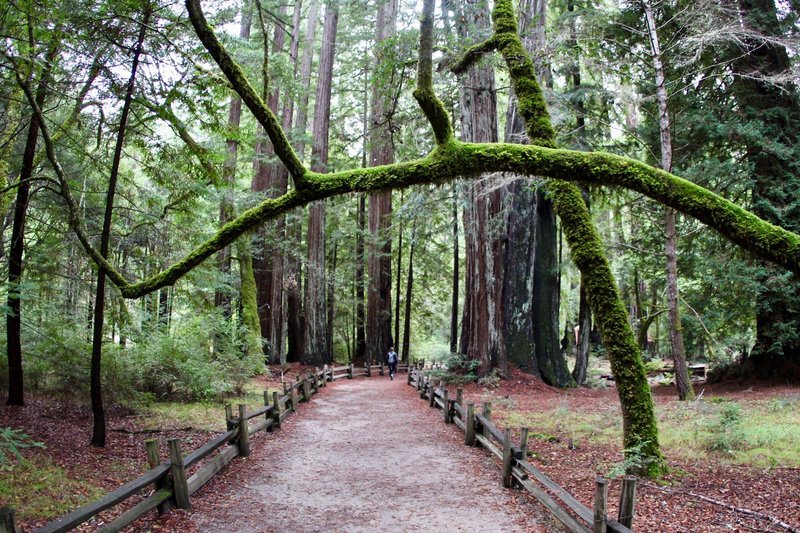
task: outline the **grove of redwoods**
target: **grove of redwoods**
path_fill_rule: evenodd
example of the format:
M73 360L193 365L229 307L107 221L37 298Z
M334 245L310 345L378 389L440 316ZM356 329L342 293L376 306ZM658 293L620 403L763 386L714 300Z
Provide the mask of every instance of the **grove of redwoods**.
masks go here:
M104 396L209 397L238 388L267 363L377 362L393 344L404 359L442 354L452 367L475 379L506 376L512 364L558 388L586 385L590 354L609 360L622 407L625 450L638 456L651 476L664 469L644 358L673 359L679 398L693 397L686 358L713 362L721 375L747 379L800 376L800 302L796 277L800 270L800 182L798 178L800 111L796 81L797 4L772 0L531 0L380 1L308 0L288 5L270 0L162 2L158 0L63 2L19 0L0 8L4 44L0 61L0 168L7 183L3 195L7 357L2 379L11 405L23 405L25 390L90 393L94 417L93 445L105 446Z

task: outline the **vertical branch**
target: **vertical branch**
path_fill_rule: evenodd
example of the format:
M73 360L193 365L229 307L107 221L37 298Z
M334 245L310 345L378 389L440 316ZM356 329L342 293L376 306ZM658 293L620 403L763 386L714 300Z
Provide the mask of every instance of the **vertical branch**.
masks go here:
M417 86L413 94L429 121L434 132L437 144L445 144L453 139L453 132L450 118L442 103L436 96L433 90L432 75L433 25L435 0L424 0L422 17L420 23L420 37L417 82Z

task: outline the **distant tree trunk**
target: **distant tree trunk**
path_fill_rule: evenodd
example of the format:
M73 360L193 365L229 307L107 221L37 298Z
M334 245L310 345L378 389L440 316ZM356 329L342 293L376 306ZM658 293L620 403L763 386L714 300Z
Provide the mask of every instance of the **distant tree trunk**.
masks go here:
M332 255L330 262L331 266L327 282L327 323L326 340L327 348L326 352L328 355L329 361L333 362L333 345L334 329L335 307L336 271L337 268L338 242L334 241Z
M312 203L309 209L309 221L307 233L307 244L308 248L304 306L304 346L302 363L314 365L330 361L330 355L327 351L327 324L325 268L325 200ZM323 30L314 118L313 137L314 143L311 156L311 170L317 172L325 172L327 167L331 96L331 87L338 18L338 6L336 0L332 0L327 4Z
M391 199L391 191L369 194L368 221L370 240L368 259L368 272L369 286L367 296L366 360L370 363L383 360L383 355L393 343L391 328L391 239L388 233L390 226L392 206ZM370 162L372 166L393 163L393 155L390 122L392 113L390 96L387 92L387 87L392 83L386 80L378 80L377 75L372 84ZM382 54L381 50L394 35L396 23L397 0L384 0L379 7L376 24L376 48L378 52L376 64L380 63Z
M124 102L121 112L115 148L109 178L100 246L100 253L103 258L108 258L109 254L113 208L126 129L135 87L135 82L144 40L152 9L148 6L144 12L132 58L131 74L126 85ZM90 392L94 422L91 445L97 447L104 447L106 443L106 430L105 413L102 398L101 368L104 320L105 314L105 270L98 271L94 312L90 380Z
M450 353L458 353L458 325L459 303L459 287L460 279L459 268L460 264L459 253L458 218L458 191L455 181L452 188L453 194L452 224L453 246L453 267L451 305L450 330Z
M359 364L363 364L366 359L365 311L364 301L365 299L364 288L364 255L365 251L364 242L364 236L366 229L366 198L363 194L359 196L358 205L358 226L356 246L355 290L356 306L356 325L354 363Z
M692 399L694 394L687 369L679 309L678 295L676 211L667 207L665 218L666 246L666 276L670 329L670 337L678 396L680 400ZM661 167L668 172L672 172L672 159L671 124L665 84L666 76L662 61L662 55L651 0L642 0L650 41L656 85L656 95L658 104L661 157Z
M503 216L503 192L488 179L466 183L466 206L464 212L464 227L467 259L465 279L466 295L462 327L463 349L468 360L478 362L477 375L482 377L496 367L501 373L507 373L506 350L503 323L503 236L497 233L497 218ZM466 74L461 91L461 111L462 139L471 142L498 142L497 109L494 74L492 66L481 63L470 68ZM478 41L489 35L489 7L485 0L466 0L465 14L459 27L459 35L467 41Z
M238 156L239 138L238 131L241 119L242 102L240 97L234 95L231 99L229 106L228 126L229 132L226 139L227 155L223 165L223 180L226 188L232 187L235 179ZM215 290L215 306L222 310L224 317L231 317L231 296L229 286L230 282L229 278L231 269L231 251L230 246L226 246L217 253L217 263L224 285ZM220 203L219 218L221 227L233 217L233 206L229 191L226 190ZM252 20L252 13L250 9L244 8L241 19L239 35L240 39L249 39Z
M16 197L8 262L8 288L6 320L7 324L7 352L9 385L7 405L24 405L24 376L22 362L21 325L21 285L23 271L24 239L30 193L30 181L33 175L39 131L39 122L37 116L32 113L28 129ZM50 74L60 46L60 37L54 37L46 56L35 98L37 105L41 109L47 96Z
M250 240L247 234L237 241L237 259L239 263L241 285L240 289L241 299L241 322L245 330L245 351L248 356L263 353L262 340L258 313L257 290L252 261Z
M396 280L395 303L394 307L395 311L394 316L395 320L394 331L394 336L395 342L399 344L400 336L400 300L402 276L402 263L403 241L404 225L401 219L398 228L397 261L396 271L397 275ZM404 190L399 191L401 195L400 202L402 206L404 199ZM397 351L400 352L400 346L397 346Z
M303 356L304 325L302 302L303 287L301 267L298 254L292 252L287 258L286 266L287 274L287 288L286 292L287 310L287 362L299 362ZM299 101L296 109L295 132L305 133L307 129L307 115L316 28L318 5L317 0L311 0L308 11L300 78L302 88ZM287 241L289 241L291 250L299 250L302 237L302 224L299 218L290 222L287 228ZM301 140L296 147L296 151L301 159L305 156L305 143Z
M400 359L405 361L410 362L410 332L412 295L413 279L413 258L416 239L416 220L412 229L411 241L409 249L408 272L406 285L405 306L404 318L403 341L402 353Z

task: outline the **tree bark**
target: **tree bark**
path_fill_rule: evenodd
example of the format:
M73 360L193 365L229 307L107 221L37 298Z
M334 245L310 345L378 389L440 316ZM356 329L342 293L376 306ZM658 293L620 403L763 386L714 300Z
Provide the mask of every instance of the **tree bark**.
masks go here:
M24 253L24 240L30 194L30 181L33 176L40 125L38 115L32 114L29 125L23 155L14 209L14 214L8 261L8 288L6 321L8 374L9 383L7 405L24 405L24 379L21 334L22 317L21 292L20 286L24 269L23 257ZM36 102L39 107L43 106L47 96L50 74L60 46L60 32L57 32L50 44L36 92Z
M408 271L406 285L405 304L402 353L400 359L410 363L410 342L411 320L411 312L413 280L413 259L416 240L416 222L415 220L412 230L411 240L409 248Z
M307 234L307 269L304 298L304 336L303 363L313 365L331 362L331 354L327 352L329 344L327 340L327 307L326 300L327 288L325 266L325 200L312 203L309 209L309 220ZM311 167L313 172L325 172L327 166L332 76L338 18L338 5L336 0L330 0L327 6L323 28L323 38L320 59L314 118L313 136L314 142L311 155Z
M289 253L286 261L287 279L286 297L287 305L287 362L298 362L303 358L304 326L304 311L302 306L303 282L301 266L298 253ZM307 129L307 112L310 89L310 83L314 49L314 42L317 22L318 0L311 0L308 10L306 29L300 77L302 88L296 109L295 124L295 131L305 133ZM302 237L302 224L299 217L288 224L287 235L291 250L299 250ZM301 139L295 147L299 157L303 160L305 149L305 143Z
M677 261L677 245L676 214L674 210L667 208L665 217L666 249L666 278L670 328L669 333L675 370L675 379L679 400L693 399L694 395L687 368L679 308ZM671 124L665 83L666 77L655 19L651 0L642 0L651 47L656 86L656 96L658 104L661 157L661 167L669 173L672 169L672 157Z
M453 199L452 214L453 259L453 270L451 292L450 340L450 353L458 353L458 326L459 304L459 290L460 278L459 269L460 265L459 248L458 221L458 190L457 185L454 181L452 188Z
M563 387L571 385L572 380L560 347L558 322L560 289L557 272L558 259L555 216L551 201L538 189L533 189L528 181L518 180L509 186L511 204L508 209L507 243L505 253L504 323L507 355L510 361L527 372L540 376L544 382L554 386ZM520 3L520 34L527 50L533 54L544 48L544 25L547 7L546 0L527 0ZM505 136L507 142L527 143L524 121L517 111L515 98L511 100L508 111ZM548 78L546 65L540 60L537 70L541 78Z
M391 191L370 193L368 209L368 227L370 236L367 261L368 281L366 329L366 359L370 364L380 361L393 343L391 328L391 261L392 257L389 231L391 223L392 202ZM371 167L393 163L393 150L391 122L393 112L390 88L392 84L388 80L379 80L375 74L372 83L371 111L370 158ZM376 23L376 65L382 61L382 49L395 34L397 4L397 0L385 0L379 5Z

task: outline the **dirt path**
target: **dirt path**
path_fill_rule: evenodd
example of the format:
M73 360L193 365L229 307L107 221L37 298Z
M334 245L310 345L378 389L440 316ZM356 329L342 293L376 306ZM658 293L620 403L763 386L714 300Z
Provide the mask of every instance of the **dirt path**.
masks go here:
M485 451L464 447L459 430L442 422L441 411L428 408L405 382L405 374L396 379L376 378L340 382L330 385L286 421L278 433L255 441L252 457L234 462L228 469L194 497L192 510L151 528L190 531L326 531L432 531L535 532L554 531L552 520L520 493L500 488L499 470Z

